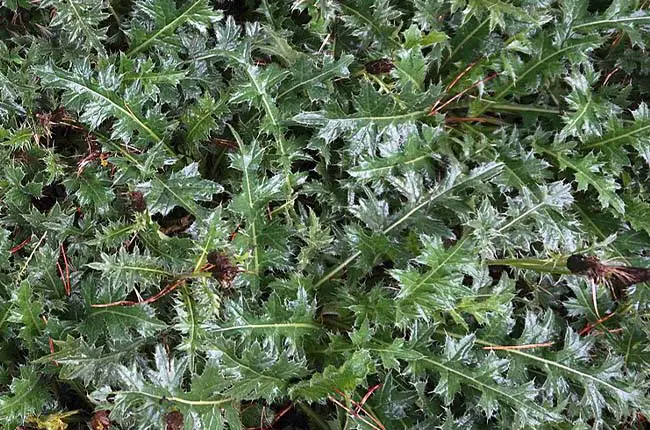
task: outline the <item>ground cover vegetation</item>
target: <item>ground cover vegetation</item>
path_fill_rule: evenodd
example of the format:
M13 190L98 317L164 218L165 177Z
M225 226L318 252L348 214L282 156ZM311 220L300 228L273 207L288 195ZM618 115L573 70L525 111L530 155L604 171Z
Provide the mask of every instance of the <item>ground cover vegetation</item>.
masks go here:
M579 252L642 267L649 265L650 205L648 183L650 152L650 66L648 1L516 0L244 0L2 0L0 14L0 429L161 429L318 428L322 429L615 428L643 426L649 411L649 289L643 283L618 291L567 271L566 257Z

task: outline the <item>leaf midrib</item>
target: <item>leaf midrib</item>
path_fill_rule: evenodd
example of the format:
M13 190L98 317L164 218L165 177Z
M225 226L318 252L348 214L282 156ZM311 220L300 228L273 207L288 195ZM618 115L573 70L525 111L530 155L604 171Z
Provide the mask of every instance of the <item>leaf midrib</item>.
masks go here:
M184 11L177 17L168 24L164 26L159 30L153 34L147 39L142 43L134 48L129 49L126 54L129 58L135 55L146 48L163 34L169 30L174 29L185 19L188 14L194 10L194 8L201 4L204 0L197 0Z
M144 131L158 143L162 142L162 138L155 133L143 120L126 107L126 104L122 105L111 98L111 97L96 89L91 87L84 82L80 82L57 70L52 70L52 73L60 79L66 81L84 88L90 93L103 100L113 106L126 116L130 118Z

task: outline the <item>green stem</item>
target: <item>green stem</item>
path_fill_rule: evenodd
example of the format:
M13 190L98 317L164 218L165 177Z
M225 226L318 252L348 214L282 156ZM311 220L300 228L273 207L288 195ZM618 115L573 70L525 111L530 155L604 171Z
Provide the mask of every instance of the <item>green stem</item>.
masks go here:
M481 101L486 104L484 110L528 113L536 113L548 115L561 115L562 112L558 109L553 109L553 108L529 105L525 105L512 103L500 103L482 98ZM454 107L467 107L470 105L464 104L459 104Z
M161 401L165 401L179 403L192 406L216 406L223 405L229 403L233 401L233 399L229 398L217 400L189 400L178 397L172 397L160 396L140 391L118 391L110 393L117 395L127 395L132 394L139 395L155 399Z
M533 270L539 272L556 274L561 275L572 273L565 267L566 264L564 259L496 259L485 261L488 266L502 265L516 268L524 270Z

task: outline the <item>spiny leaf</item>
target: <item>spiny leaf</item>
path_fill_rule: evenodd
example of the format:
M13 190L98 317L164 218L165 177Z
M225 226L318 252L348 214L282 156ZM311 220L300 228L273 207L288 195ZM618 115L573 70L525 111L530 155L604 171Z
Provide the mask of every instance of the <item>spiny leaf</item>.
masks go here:
M600 170L602 166L595 154L591 153L586 156L578 160L568 158L562 155L557 155L558 161L562 167L568 168L574 171L578 191L585 191L591 186L598 192L598 199L604 209L611 205L616 211L622 214L625 212L625 206L623 200L615 193L619 186L612 177L602 176L597 174Z
M323 59L322 66L318 67L313 61L307 57L300 57L295 65L292 69L292 73L290 78L284 81L278 98L302 91L306 91L310 101L319 100L321 99L326 100L331 87L330 79L338 77L347 77L349 74L348 67L353 61L353 56L349 55L345 55L337 60L327 54Z
M566 124L560 134L561 139L570 136L576 136L583 140L587 139L592 136L600 136L602 133L602 123L604 119L617 113L619 109L614 105L602 99L592 92L591 85L595 84L599 77L592 69L588 68L584 74L575 73L570 77L566 79L572 90L566 98L569 107L574 111L564 117Z
M550 67L565 55L579 52L583 52L591 48L598 46L599 41L589 38L585 38L570 42L558 49L548 48L541 50L536 58L525 64L516 73L516 80L508 84L495 95L495 99L500 100L516 87L520 87L526 82L536 77L536 74L541 70Z
M390 4L390 1L386 0L372 1L374 0L358 0L351 2L340 2L338 6L343 13L342 18L345 24L352 29L353 33L368 44L376 43L389 48L393 48L400 45L394 39L395 28L394 24L399 18L401 14L399 10Z
M20 323L20 337L25 343L31 347L35 346L36 339L42 334L46 324L40 317L43 307L40 301L34 300L33 293L33 287L24 281L12 295L12 306L8 321L14 323Z
M198 148L200 144L209 138L212 133L219 131L218 123L215 117L219 115L223 115L227 112L227 108L224 103L215 101L211 96L206 95L200 99L196 105L192 105L185 114L183 118L183 122L187 130L186 139L188 143L193 145Z
M173 36L177 29L186 24L202 32L206 31L209 24L219 20L223 17L221 13L212 9L205 0L193 0L180 9L176 8L175 2L168 0L140 0L135 3L135 8L129 32L131 44L127 55L134 56L143 51L159 44L173 44Z
M118 252L112 255L101 253L102 262L94 262L87 265L92 269L97 270L102 272L109 286L111 293L107 294L100 291L99 295L107 297L115 297L112 292L117 293L118 297L125 287L129 287L138 284L142 288L153 285L157 285L164 277L168 277L174 275L168 270L167 270L160 260L151 256L149 252L140 253L140 252L129 253L122 247Z
M113 406L111 412L111 419L124 425L131 423L142 414L146 414L148 422L139 424L141 429L155 429L163 426L168 404L172 404L176 410L180 411L185 421L197 428L206 428L223 429L225 424L222 414L230 407L231 399L216 395L206 390L210 382L214 383L216 375L207 368L202 375L193 375L190 392L186 391L182 385L187 364L186 360L168 356L162 345L157 345L155 352L155 368L140 368L134 364L129 367L120 365L117 369L117 378L112 386L120 387L113 393L109 393L110 388L97 390L92 396L97 401L107 404L107 394L114 394Z
M105 214L110 208L110 204L116 196L103 176L97 172L87 169L74 180L70 181L72 186L78 185L76 195L79 200L79 204L83 207L89 206L95 210L100 214Z
M20 372L20 376L13 378L9 387L11 395L4 395L0 396L0 413L4 420L3 424L10 426L20 425L28 416L40 414L44 409L44 407L51 399L46 386L41 383L39 373L34 367L23 367Z
M201 178L198 167L198 163L191 163L179 171L171 174L168 181L157 179L138 184L137 190L143 193L146 200L150 213L161 213L164 215L168 214L175 206L181 206L194 214L198 214L200 210L199 206L195 203L197 200L210 201L214 194L221 192L223 188L218 184Z
M76 1L64 0L48 0L40 3L40 7L49 7L53 8L54 14L53 18L50 22L50 26L59 30L61 37L73 46L82 49L87 46L90 46L101 54L105 54L105 49L103 44L106 39L108 27L102 27L102 22L110 15L106 10L106 3L89 0Z
M309 380L298 383L291 388L290 392L291 398L300 398L309 401L316 401L324 399L329 395L335 394L337 389L343 392L350 392L356 389L359 385L363 384L368 376L374 373L374 364L368 351L361 350L355 352L341 367L337 368L331 365L324 369L322 373L316 373Z
M117 121L111 137L121 137L127 140L131 138L133 132L137 130L142 138L158 143L162 141L162 133L154 122L164 121L156 112L152 110L146 114L142 113L139 105L141 101L134 97L135 105L131 105L116 92L120 85L120 78L113 65L109 65L95 73L88 61L81 61L74 64L70 71L51 65L35 67L35 70L45 84L55 88L66 90L65 99L69 102L69 107L81 113L81 120L89 124L90 128L96 128L110 117L116 117ZM157 117L146 118L150 114Z
M288 357L286 353L278 351L264 351L258 342L253 342L246 350L238 352L235 348L233 343L226 341L222 344L213 346L210 353L214 358L207 365L218 367L221 374L225 376L223 391L224 395L240 400L253 400L261 397L271 402L286 395L291 380L305 376L306 370L303 364Z

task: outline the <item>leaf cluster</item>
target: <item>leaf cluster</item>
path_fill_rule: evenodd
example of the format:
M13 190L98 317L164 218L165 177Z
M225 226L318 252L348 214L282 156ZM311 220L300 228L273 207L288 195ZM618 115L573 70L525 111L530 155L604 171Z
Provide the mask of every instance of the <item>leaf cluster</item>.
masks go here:
M650 159L649 61L650 15L643 1L298 0L292 2L196 0L42 1L0 1L0 308L0 428L96 428L101 418L122 429L207 429L273 428L605 428L641 425L649 413L648 288L641 283L619 298L603 287L593 302L590 284L564 271L565 257L577 251L646 266L650 241L648 166Z

